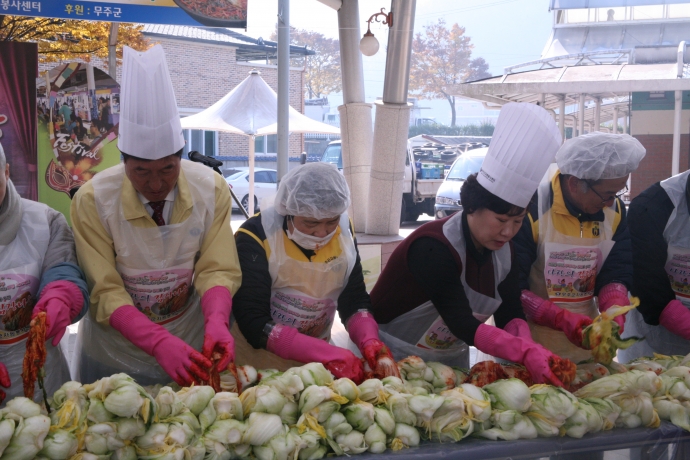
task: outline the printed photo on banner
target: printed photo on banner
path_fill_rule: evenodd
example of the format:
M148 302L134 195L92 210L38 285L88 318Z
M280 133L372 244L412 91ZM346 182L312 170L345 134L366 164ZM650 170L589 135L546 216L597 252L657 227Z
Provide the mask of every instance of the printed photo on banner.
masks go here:
M104 72L99 69L93 69L93 82L84 63L61 64L37 78L38 152L39 178L39 200L62 212L69 219L70 198L80 186L90 179L99 171L119 163L120 155L117 145L119 114L119 85Z

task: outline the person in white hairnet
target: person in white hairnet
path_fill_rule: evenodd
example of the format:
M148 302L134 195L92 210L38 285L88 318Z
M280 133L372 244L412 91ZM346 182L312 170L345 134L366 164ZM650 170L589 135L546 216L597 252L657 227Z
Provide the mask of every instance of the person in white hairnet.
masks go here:
M173 380L183 387L208 381L211 366L223 372L234 359L233 342L229 329L233 295L242 281L230 224L231 206L227 184L220 175L205 166L181 159L185 142L163 48L157 45L143 53L124 47L122 90L118 146L123 155L123 163L101 171L79 189L72 202L71 210L77 253L91 290L91 307L80 326L72 367L80 381L87 383L117 373L126 373L143 385L166 384Z
M629 312L626 324L626 335L646 338L625 350L619 350L619 362L627 362L642 356L651 356L655 353L667 355L687 355L690 351L690 263L690 207L689 170L652 185L633 200L629 208L629 224L632 247L633 269L633 294L640 298L640 307Z
M347 210L350 203L350 192L344 177L332 164L310 163L289 172L281 181L273 206L263 208L260 213L247 220L236 233L236 242L244 282L235 297L233 336L236 340L237 361L259 368L273 368L281 370L311 362L320 362L337 377L347 377L360 384L364 376L362 361L349 350L328 343L336 311L348 329L350 337L366 359L371 369L383 374L396 375L397 371L392 359L387 359L392 367L385 367L385 358L391 358L385 346L379 340L377 323L369 312L371 305L364 281L362 268Z
M632 285L632 258L625 206L621 200L630 174L636 170L645 153L644 147L634 138L626 134L590 133L566 141L555 156L558 169L546 176L540 185L522 227L515 239L516 254L520 264L521 299L535 340L560 356L579 362L591 358L591 351L582 348L582 331L595 316L615 305L630 305L628 291ZM619 316L616 320L622 333L625 317Z
M67 363L58 345L68 326L81 318L88 309L89 297L84 273L78 268L73 236L65 218L61 213L41 203L21 198L10 178L10 166L0 143L0 313L0 385L6 389L0 391L0 405L6 393L9 399L24 395L21 375L31 318L41 312L46 312L46 356L44 386L49 395L70 379ZM42 395L36 383L35 400L42 400Z

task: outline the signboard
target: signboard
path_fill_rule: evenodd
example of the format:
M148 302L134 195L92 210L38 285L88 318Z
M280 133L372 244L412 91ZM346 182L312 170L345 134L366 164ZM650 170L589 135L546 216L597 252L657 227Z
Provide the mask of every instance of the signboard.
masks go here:
M0 14L83 20L118 22L199 26L246 28L247 8L247 0L0 0Z
M89 77L86 65L75 62L58 66L37 80L38 162L38 197L40 201L63 213L69 222L70 197L82 185L100 171L120 163L120 152L117 145L120 105L119 85L100 69L94 69L93 79Z

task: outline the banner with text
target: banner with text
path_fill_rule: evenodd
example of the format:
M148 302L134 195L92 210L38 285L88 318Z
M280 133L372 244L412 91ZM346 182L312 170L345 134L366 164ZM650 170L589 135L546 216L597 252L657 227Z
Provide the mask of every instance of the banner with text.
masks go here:
M246 28L247 16L247 0L0 0L0 14L46 17L68 19L119 22L159 24Z

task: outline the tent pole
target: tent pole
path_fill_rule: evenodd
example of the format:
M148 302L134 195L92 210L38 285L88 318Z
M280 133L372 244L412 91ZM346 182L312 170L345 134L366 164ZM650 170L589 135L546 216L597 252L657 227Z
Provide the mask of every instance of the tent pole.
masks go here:
M277 177L279 182L288 171L289 147L289 63L290 50L289 45L290 41L289 0L279 0L278 7L278 87L277 96L278 100L277 121Z
M255 187L254 173L255 167L255 136L250 134L249 139L249 153L248 157L249 167L249 184L248 195L247 208L249 216L253 216L255 211L254 206L255 195L254 191Z

